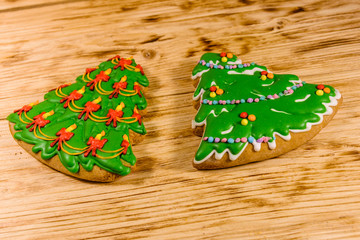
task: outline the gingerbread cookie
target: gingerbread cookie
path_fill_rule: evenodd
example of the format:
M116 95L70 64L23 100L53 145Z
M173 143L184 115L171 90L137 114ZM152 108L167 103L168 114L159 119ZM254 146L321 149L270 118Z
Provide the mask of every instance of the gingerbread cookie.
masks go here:
M199 169L209 169L224 168L239 165L271 158L287 152L301 145L316 135L333 117L342 101L339 91L328 85L318 85L306 83L294 75L286 74L274 74L265 67L252 63L244 63L231 53L205 53L194 69L192 76L197 86L193 98L195 107L198 111L192 124L195 134L203 137L194 159L193 166Z
M140 65L135 63L134 59L116 56L102 63L98 67L86 69L85 73L79 76L74 84L63 84L45 94L43 102L35 102L24 106L8 116L11 132L19 144L21 146L40 161L59 171L75 177L92 181L108 182L130 173L136 162L136 158L133 153L131 145L141 141L146 132L141 116L144 112L147 104L142 92L149 83Z

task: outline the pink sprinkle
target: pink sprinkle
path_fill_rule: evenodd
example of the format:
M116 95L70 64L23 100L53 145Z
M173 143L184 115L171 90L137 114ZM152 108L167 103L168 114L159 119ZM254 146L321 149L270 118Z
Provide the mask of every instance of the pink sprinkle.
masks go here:
M301 86L299 87L302 87L304 85L301 83L297 85Z
M263 142L267 143L269 139L269 137L263 137Z
M203 103L203 100L201 100L201 103Z
M240 138L236 138L235 141L236 143L240 142Z
M247 143L247 138L246 137L242 137L241 140L241 142L245 143L246 141Z
M203 66L206 65L205 61L203 61L202 64Z
M213 68L213 64L210 64L210 68Z
M288 93L291 94L294 92L292 89L288 89Z
M238 65L233 65L234 70L237 66Z
M240 100L236 100L235 103L238 104L240 103Z
M255 102L259 102L259 98L255 98L254 101Z
M211 105L212 105L212 101L209 101L208 104Z
M276 99L280 97L276 94L274 94L273 97L274 98Z
M232 99L231 104L235 104L235 100L233 100Z
M221 141L221 142L226 143L227 141L226 137L225 139L224 137Z
M206 141L208 140L208 137L204 137L203 140Z

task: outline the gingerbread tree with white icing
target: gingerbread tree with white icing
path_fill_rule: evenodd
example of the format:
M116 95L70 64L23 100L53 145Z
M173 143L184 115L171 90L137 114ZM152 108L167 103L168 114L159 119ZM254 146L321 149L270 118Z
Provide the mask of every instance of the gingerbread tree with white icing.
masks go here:
M331 114L332 110L329 106L335 105L340 94L330 86L307 84L294 75L286 74L274 74L265 67L252 63L244 63L231 53L205 53L193 71L193 79L200 78L198 85L194 93L194 101L200 101L200 106L193 122L193 128L205 126L202 140L195 157L194 163L201 163L212 157L219 159L227 152L231 161L237 159L248 144L252 144L255 151L260 151L262 147L276 148L276 138L280 137L286 140L290 140L291 136L290 132L300 132L309 131L312 125L321 123L324 115Z
M149 83L140 65L135 63L134 59L116 56L92 68L87 68L83 74L79 76L74 84L63 84L45 94L43 102L36 102L24 106L8 116L8 120L15 124L13 128L17 131L14 136L17 139L33 145L32 151L36 153L41 151L41 158L47 160L57 155L67 170L77 174L81 165L86 171L91 171L95 165L107 171L121 175L125 175L130 172L131 166L135 164L136 159L132 151L130 139L131 131L138 134L145 134L146 131L141 118L140 111L146 108L147 102L141 91L141 86L147 87Z

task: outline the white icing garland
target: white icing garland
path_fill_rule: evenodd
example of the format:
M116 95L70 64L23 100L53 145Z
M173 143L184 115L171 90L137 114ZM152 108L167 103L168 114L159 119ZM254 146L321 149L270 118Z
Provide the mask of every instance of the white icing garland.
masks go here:
M229 133L233 130L234 126L231 126L228 130L222 131L221 134L224 134L222 135L227 134Z
M311 95L312 94L308 94L307 96L306 94L306 97L302 99L298 99L294 101L296 102L303 102L307 100Z
M291 114L286 112L277 110L273 108L269 109L274 112L283 113L284 114L291 115Z

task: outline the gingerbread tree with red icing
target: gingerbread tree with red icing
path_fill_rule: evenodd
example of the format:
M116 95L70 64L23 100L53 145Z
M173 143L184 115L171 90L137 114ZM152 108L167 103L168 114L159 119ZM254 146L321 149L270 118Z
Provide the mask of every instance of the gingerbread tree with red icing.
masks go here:
M136 158L132 151L130 139L138 134L144 135L146 131L140 113L146 108L147 103L141 89L149 84L142 67L131 58L123 58L116 56L93 68L87 68L83 74L79 76L74 84L63 84L44 95L44 101L31 103L24 106L8 116L8 120L15 124L13 128L17 131L14 136L17 139L33 145L32 151L36 153L41 151L41 157L46 160L58 155L61 162L70 172L77 173L81 165L86 171L91 171L95 165L107 171L121 175L127 175L130 171L130 167L136 163Z

